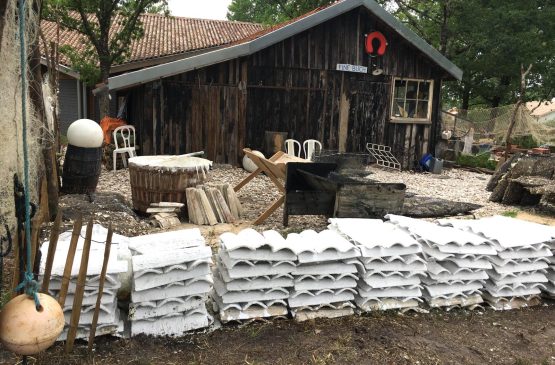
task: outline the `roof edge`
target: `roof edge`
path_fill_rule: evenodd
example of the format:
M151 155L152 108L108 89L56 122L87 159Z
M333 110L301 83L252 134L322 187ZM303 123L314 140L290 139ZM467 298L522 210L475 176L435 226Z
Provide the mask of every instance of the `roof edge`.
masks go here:
M108 87L111 91L130 87L154 81L165 77L169 77L181 73L233 59L250 54L250 46L248 42L244 44L222 48L187 58L158 65L135 71L116 76L110 77L108 81Z
M401 36L414 46L430 57L435 62L457 80L462 81L463 72L461 69L448 59L436 49L419 36L373 0L362 0L365 6Z
M204 67L254 53L270 46L360 6L365 7L411 44L429 57L436 64L457 80L462 80L463 71L391 14L373 0L344 0L282 27L260 37L244 43L223 48L185 59L171 62L116 76L109 78L108 86L110 90L121 89L190 71L194 69Z

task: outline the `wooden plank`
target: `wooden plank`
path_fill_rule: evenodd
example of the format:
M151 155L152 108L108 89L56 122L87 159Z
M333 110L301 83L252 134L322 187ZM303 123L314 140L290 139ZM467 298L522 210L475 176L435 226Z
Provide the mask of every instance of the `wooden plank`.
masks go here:
M166 207L164 208L173 207L182 208L186 205L185 204L177 202L161 202L157 203L151 203L150 207Z
M53 225L51 231L49 241L48 251L45 263L45 269L41 288L41 292L48 294L49 287L52 268L53 263L58 241L59 236L59 232L62 218L62 211L63 210L59 209L57 214Z
M86 281L87 269L89 258L91 243L92 239L93 219L90 217L87 227L85 239L82 254L81 263L77 280L72 309L70 323L67 336L66 349L66 353L72 352L81 313L82 303Z
M186 199L187 203L188 217L190 222L196 224L205 224L200 219L197 214L197 208L195 204L196 200L195 188L187 188L186 191Z
M341 81L340 103L339 110L339 127L338 134L339 138L338 145L339 152L347 152L347 142L349 118L349 113L350 105L347 93L347 87L344 74L342 74Z
M205 195L205 191L201 189L196 189L197 199L199 200L201 209L206 220L209 225L215 225L218 223L218 219L216 217L206 194Z
M227 201L228 201L228 205L232 214L236 219L240 219L242 215L242 208L241 204L232 187L228 185L227 185L226 189L224 193Z
M98 293L92 321L91 326L88 343L88 349L89 353L92 352L98 319L104 287L105 280L107 272L107 268L110 254L113 233L112 226L111 222L108 228L107 236L105 244L103 263L100 276L99 281Z
M82 216L80 215L74 222L72 234L62 278L61 288L59 294L58 302L62 308L64 307L68 289L70 278L77 246L82 226Z
M217 191L217 189L210 187L204 186L203 189L207 197L213 212L216 218L219 223L226 223L225 217L222 209L217 201L215 197L215 191Z
M258 225L265 221L272 213L284 203L285 196L283 195L278 199L269 207L268 207L266 211L261 214L253 223L254 225Z
M181 208L177 207L150 207L152 208L147 208L146 213L152 214L161 213L179 213L181 212Z
M213 196L217 205L218 205L224 218L226 224L227 223L234 223L235 219L228 206L226 203L225 199L221 193L218 189L213 189Z

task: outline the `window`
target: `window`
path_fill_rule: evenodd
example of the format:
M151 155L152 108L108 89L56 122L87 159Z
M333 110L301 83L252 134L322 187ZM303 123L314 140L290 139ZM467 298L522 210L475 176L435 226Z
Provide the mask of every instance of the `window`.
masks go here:
M431 122L431 109L433 80L396 79L394 79L392 107L391 112L391 122L407 122L411 123L418 122Z

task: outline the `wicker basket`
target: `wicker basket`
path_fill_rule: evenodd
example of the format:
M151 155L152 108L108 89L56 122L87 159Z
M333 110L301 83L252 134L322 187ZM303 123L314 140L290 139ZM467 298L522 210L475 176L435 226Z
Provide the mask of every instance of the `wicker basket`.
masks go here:
M196 157L176 156L143 156L133 158L129 160L130 183L131 184L133 208L141 212L145 212L150 207L151 203L166 202L177 202L186 204L186 188L196 186L202 184L206 179L206 175L211 165L211 161Z

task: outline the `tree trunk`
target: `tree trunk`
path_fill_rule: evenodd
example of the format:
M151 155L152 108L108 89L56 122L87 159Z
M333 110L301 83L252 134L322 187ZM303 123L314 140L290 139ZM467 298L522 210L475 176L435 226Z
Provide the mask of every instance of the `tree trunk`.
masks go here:
M470 92L470 90L467 84L464 84L463 87L462 96L462 100L461 109L465 111L464 113L466 114L466 112L469 108Z
M29 68L31 75L29 82L29 91L32 104L37 117L42 123L43 127L42 132L42 152L43 164L39 165L44 168L44 173L47 183L48 205L48 215L51 221L57 215L58 207L58 194L59 188L55 154L57 149L56 142L56 137L57 131L51 131L48 125L45 113L45 106L42 91L42 83L43 77L42 73L41 56L39 45L39 37L35 37L32 44L29 45L30 51ZM35 11L40 12L40 7L38 1L34 1L33 6Z
M100 116L99 121L105 117L110 115L110 109L109 90L103 90L98 94L99 100L99 108ZM101 82L105 85L107 85L111 66L109 62L102 61L102 56L101 58L100 64L101 76Z
M520 86L518 98L515 108L512 114L509 126L506 137L506 157L510 151L510 141L514 127L516 123L517 115L521 106L524 102L525 98L526 86L526 78L532 67L531 63L525 71L524 66L525 65L521 65L520 78Z
M449 14L449 1L447 0L443 3L442 8L442 22L440 30L440 44L439 51L442 55L446 55L447 54L448 32L448 25L447 25Z

